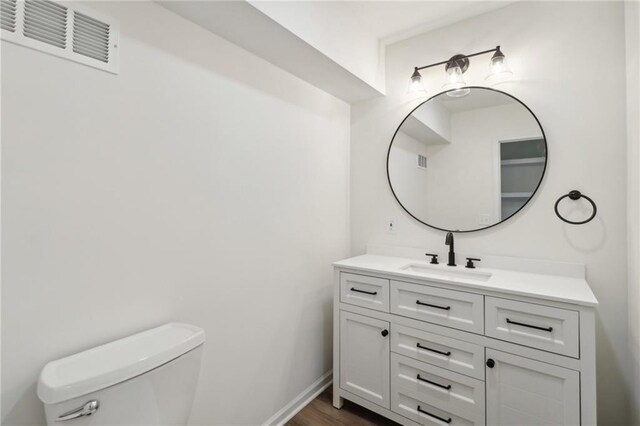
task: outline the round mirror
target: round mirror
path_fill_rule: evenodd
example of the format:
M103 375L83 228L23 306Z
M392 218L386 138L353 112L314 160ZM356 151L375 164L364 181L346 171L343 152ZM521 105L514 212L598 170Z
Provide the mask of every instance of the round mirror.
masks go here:
M527 204L538 188L545 172L547 160L547 146L543 129L535 116L527 106L513 96L497 90L481 87L470 87L467 95L455 98L444 91L419 105L403 120L393 136L387 155L387 173L392 192L402 207L415 219L428 226L445 231L468 232L491 227L513 216Z

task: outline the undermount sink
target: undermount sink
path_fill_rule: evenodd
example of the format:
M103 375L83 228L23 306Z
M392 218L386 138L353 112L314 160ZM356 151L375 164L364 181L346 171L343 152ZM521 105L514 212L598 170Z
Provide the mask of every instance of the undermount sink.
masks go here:
M492 274L487 272L483 272L467 270L461 270L454 267L443 266L433 266L422 264L409 264L400 268L401 270L426 276L430 276L436 278L442 278L450 280L459 279L466 279L485 282L491 278Z

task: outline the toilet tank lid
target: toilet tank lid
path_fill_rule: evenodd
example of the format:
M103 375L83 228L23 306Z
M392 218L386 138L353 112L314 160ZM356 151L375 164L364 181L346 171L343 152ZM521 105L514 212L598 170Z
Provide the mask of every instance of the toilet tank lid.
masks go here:
M151 370L180 356L204 343L205 339L204 329L191 325L180 323L169 323L164 325L63 358L48 363L42 370L38 383L38 396L45 404L53 404L94 392L127 380Z

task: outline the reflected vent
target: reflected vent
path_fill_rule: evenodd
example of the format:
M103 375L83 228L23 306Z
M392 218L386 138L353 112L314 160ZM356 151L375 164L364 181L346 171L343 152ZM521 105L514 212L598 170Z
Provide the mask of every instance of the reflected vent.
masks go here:
M0 28L11 32L15 32L16 26L16 16L17 0L0 0Z
M427 168L427 157L423 155L419 154L418 153L417 160L417 164L418 168L425 169Z
M74 12L73 43L73 51L79 54L107 63L109 62L110 25L78 12Z
M67 17L67 8L63 6L48 0L26 0L24 11L24 27L23 32L25 37L31 38L39 41L62 49L66 49Z

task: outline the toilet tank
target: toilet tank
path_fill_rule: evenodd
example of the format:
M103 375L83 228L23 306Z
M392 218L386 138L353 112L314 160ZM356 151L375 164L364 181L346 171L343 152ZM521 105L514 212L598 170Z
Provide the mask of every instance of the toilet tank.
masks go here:
M196 326L179 323L169 323L47 364L42 371L38 383L38 395L45 407L47 424L60 426L66 423L73 426L96 425L186 425L189 417L198 379L202 352L205 339L204 331Z

